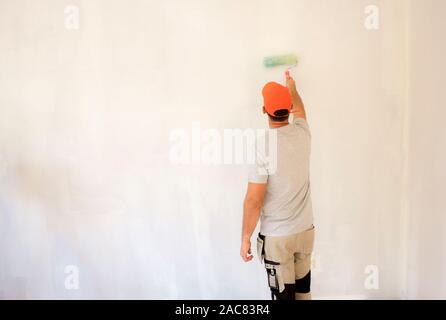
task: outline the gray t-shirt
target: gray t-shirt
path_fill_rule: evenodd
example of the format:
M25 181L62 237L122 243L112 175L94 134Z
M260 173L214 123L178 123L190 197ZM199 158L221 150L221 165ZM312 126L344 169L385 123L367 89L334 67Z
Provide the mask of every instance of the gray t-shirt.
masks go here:
M306 119L298 118L286 126L276 129L277 153L276 162L273 167L268 168L271 161L264 161L271 158L271 153L267 150L261 151L265 148L256 148L257 155L256 164L251 166L249 174L249 183L267 183L267 189L261 216L261 234L267 236L287 236L302 232L311 228L313 224L313 217L309 176L311 141L311 134Z

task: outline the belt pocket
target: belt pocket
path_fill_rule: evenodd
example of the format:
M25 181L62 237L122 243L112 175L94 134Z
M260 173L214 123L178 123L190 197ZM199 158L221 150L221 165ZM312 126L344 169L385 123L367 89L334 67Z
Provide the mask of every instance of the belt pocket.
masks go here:
M282 277L281 272L281 268L280 263L274 262L275 261L270 261L265 259L265 266L267 273L268 280L268 284L271 290L273 291L277 291L280 293L284 291L285 287Z
M259 259L261 263L263 263L264 253L264 240L259 236L257 238L257 254Z

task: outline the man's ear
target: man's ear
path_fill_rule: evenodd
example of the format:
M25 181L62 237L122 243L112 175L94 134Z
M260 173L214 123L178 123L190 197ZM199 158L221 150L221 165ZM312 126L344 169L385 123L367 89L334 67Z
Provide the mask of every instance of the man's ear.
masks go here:
M264 106L262 107L263 113L264 114L266 114L266 110Z

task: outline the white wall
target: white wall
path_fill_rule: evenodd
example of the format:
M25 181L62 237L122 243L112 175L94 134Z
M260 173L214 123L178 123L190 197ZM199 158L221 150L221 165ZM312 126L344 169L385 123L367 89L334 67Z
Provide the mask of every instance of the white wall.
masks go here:
M446 237L445 229L446 223L446 204L444 194L444 183L446 179L446 136L445 132L446 104L444 84L444 76L446 72L446 40L444 34L446 30L446 2L439 0L418 1L412 0L410 4L409 56L410 78L409 84L410 122L408 205L409 220L408 239L408 297L422 299L446 299L446 279L443 274L446 269L446 253L445 249Z
M260 113L262 84L271 80L281 80L282 70L263 70L262 59L266 55L295 52L302 58L295 75L306 104L313 134L312 185L317 232L313 289L315 297L400 298L403 291L401 184L404 170L403 138L406 85L405 81L405 1L321 0L241 1L237 0L141 1L112 1L0 0L0 298L269 298L263 269L258 263L242 264L238 255L242 204L246 183L244 166L175 166L169 162L170 134L176 127L191 131L192 121L199 121L203 128L234 128L265 127L265 120ZM382 14L380 30L371 31L364 28L365 6L378 4ZM80 7L80 30L64 29L64 8L71 3ZM80 290L65 290L66 265L78 265L80 273ZM369 265L379 266L380 290L366 290L364 269Z

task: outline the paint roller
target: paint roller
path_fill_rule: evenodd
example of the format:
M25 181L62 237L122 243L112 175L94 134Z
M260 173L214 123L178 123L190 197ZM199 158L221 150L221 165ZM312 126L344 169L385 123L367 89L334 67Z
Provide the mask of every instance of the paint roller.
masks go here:
M288 54L286 55L274 56L266 57L263 62L265 67L268 68L282 67L282 66L286 67L286 69L285 74L287 78L290 76L290 70L295 67L296 67L298 63L298 59L296 55L292 54Z

